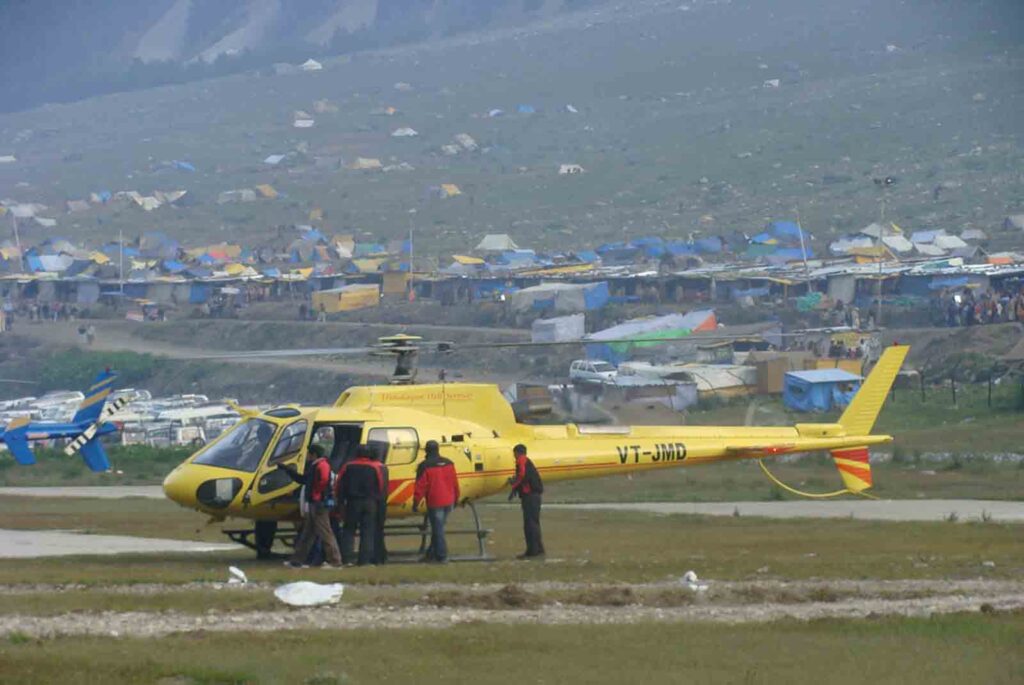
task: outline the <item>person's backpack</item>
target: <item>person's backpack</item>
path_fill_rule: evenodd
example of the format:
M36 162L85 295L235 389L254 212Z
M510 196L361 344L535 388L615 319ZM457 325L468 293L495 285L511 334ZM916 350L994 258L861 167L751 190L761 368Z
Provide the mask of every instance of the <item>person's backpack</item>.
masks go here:
M529 487L532 493L541 494L543 493L543 482L539 473L532 461L527 459L525 473L525 480Z

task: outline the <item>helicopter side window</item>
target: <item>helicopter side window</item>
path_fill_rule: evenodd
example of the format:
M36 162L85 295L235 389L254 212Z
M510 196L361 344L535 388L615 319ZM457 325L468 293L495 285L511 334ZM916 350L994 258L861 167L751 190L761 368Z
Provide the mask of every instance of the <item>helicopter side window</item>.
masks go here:
M215 466L249 472L255 472L276 430L274 424L260 419L250 419L240 423L220 437L216 442L212 443L192 461L196 464Z
M383 455L383 462L389 466L414 463L417 456L419 444L417 430L410 428L374 428L369 431L367 437L367 443L375 449L377 453Z
M267 466L273 466L284 461L293 456L301 450L305 436L309 424L305 420L301 420L291 424L285 428L281 436L278 441L273 453L268 462Z

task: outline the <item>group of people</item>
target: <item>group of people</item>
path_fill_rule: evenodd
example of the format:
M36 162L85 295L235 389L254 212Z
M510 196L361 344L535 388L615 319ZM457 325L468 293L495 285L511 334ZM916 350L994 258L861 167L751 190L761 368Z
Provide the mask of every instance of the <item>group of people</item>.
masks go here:
M317 308L310 304L304 302L299 305L299 321L310 321L325 322L327 319L326 309L322 301Z
M868 312L866 319L862 317L860 309L856 306L852 304L847 305L841 300L837 300L829 315L829 322L832 327L849 327L855 330L873 330L876 324L873 312Z
M354 458L347 461L335 472L320 445L312 444L308 449L305 469L301 474L292 463L277 466L303 487L300 496L303 521L292 555L285 565L294 568L305 568L323 562L328 567L378 565L388 561L384 535L389 487L389 472L380 453L368 445L358 445ZM466 504L461 495L458 474L453 463L441 455L438 441L430 440L424 444L425 459L418 465L413 493L412 510L417 513L424 504L430 531L430 543L422 561L445 563L449 560L445 529L448 516L457 504ZM526 559L543 558L545 553L541 534L540 515L543 484L539 472L528 457L526 447L522 444L514 446L515 469L510 481L509 501L518 496L521 500L526 550L517 558ZM358 552L354 549L357 533L359 538Z
M1024 321L1024 286L1016 294L1009 289L997 290L989 289L976 295L971 288L943 292L938 301L941 315L947 327L957 327L1016 321Z

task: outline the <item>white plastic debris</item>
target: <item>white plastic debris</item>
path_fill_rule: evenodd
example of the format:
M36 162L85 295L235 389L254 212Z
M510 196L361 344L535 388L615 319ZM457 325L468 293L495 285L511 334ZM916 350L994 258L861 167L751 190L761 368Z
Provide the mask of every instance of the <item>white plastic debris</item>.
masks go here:
M700 583L697 575L694 571L690 570L683 575L681 580L682 584L686 585L688 589L694 592L703 592L708 590L708 583Z
M292 606L314 606L337 603L341 599L344 589L344 585L339 583L333 584L323 584L307 581L299 581L280 586L274 591L274 595L283 602Z
M240 569L234 566L229 566L230 577L228 581L229 584L246 584L248 581L246 574Z

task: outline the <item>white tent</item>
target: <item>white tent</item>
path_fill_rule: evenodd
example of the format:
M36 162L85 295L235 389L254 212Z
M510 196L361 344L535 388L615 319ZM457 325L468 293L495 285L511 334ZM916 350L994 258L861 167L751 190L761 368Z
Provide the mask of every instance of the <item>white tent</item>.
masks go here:
M487 234L475 248L478 251L502 251L519 249L510 236L506 234Z
M901 235L889 235L882 238L883 244L895 253L906 253L912 251L915 246L908 239Z
M943 256L946 254L943 249L932 244L926 243L914 243L914 247L919 254L926 256Z
M962 232L960 237L964 240L987 240L988 238L987 234L982 229L974 228L967 229Z
M473 151L477 149L478 145L474 138L467 133L460 133L453 136L454 141L468 151Z
M263 160L265 164L269 165L274 166L278 164L285 159L285 154L274 154L270 155Z
M581 339L585 333L585 314L579 313L571 315L546 319L536 319L531 326L531 342L563 342Z
M952 250L967 247L967 243L958 236L942 234L944 235L937 235L932 243L937 247L946 250Z
M299 66L304 71L318 71L323 69L323 65L319 62L311 58Z
M419 135L418 132L411 128L407 127L403 127L395 130L391 133L391 137L414 137Z

